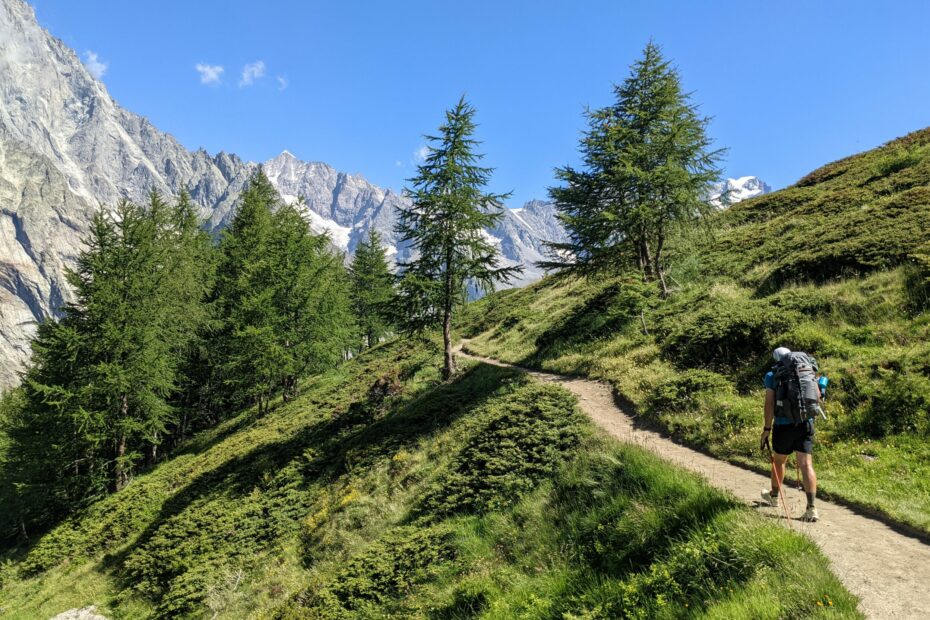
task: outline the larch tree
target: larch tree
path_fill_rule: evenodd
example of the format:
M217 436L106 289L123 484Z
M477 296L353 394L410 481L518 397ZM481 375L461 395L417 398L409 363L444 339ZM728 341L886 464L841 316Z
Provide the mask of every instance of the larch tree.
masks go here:
M396 303L405 329L417 331L437 325L442 327L444 350L443 379L453 376L455 365L452 350L452 324L455 308L467 300L469 285L489 292L497 282L506 282L523 267L501 267L498 250L487 237L486 229L494 226L503 215L501 202L509 196L484 191L494 170L478 165L483 156L475 152L478 143L473 137L476 126L474 121L475 109L462 97L454 107L447 111L438 136L426 136L428 152L406 192L412 200L411 206L400 209L396 230L404 242L410 242L414 259L398 265L402 271Z
M229 404L251 403L256 405L263 412L277 384L277 372L284 360L276 332L278 317L274 304L275 290L271 280L272 262L273 210L279 206L281 198L260 169L253 175L241 196L238 207L220 242L215 291L215 309L221 321L214 338L212 357L224 401Z
M375 228L371 227L367 236L357 245L350 270L352 303L357 322L366 346L370 347L375 345L389 328L389 318L388 305L394 294L394 278L390 270L381 236Z
M210 245L185 197L173 209L153 192L145 208L124 201L112 212L101 212L94 217L84 250L78 257L76 268L68 274L76 299L62 308L62 319L43 321L33 342L33 358L21 384L22 404L6 424L10 442L9 457L18 492L17 510L24 535L28 525L44 524L106 492L122 490L143 458L152 463L165 433L177 425L177 412L171 401L178 388L178 371L205 314L202 309L207 286L201 266Z
M550 189L550 197L556 202L560 218L568 231L569 242L549 245L556 258L542 266L584 274L613 272L635 266L646 281L657 281L664 296L669 294L664 262L667 240L675 227L693 225L714 208L708 200L711 187L720 177L718 163L724 151L711 149L712 142L707 134L708 118L702 117L682 87L678 72L663 56L659 47L650 42L624 82L614 88L615 102L610 106L587 112L588 128L579 142L584 168L562 167L555 173L562 185Z
M268 279L274 289L273 303L277 314L276 334L281 352L281 363L278 369L279 383L285 402L297 395L298 378L323 371L341 362L344 352L351 344L354 326L349 297L349 283L341 255L334 253L328 236L314 233L302 215L303 205L282 205L273 216L273 233L271 237L271 259Z

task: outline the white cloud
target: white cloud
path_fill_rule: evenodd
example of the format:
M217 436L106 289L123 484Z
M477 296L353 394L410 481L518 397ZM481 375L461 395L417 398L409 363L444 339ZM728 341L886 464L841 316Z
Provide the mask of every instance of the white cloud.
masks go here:
M281 76L277 76L276 79L278 83L278 87L279 91L283 91L284 90L288 87L289 83L287 79Z
M108 64L99 59L99 57L97 53L88 49L84 54L84 64L93 77L100 80L106 72Z
M426 158L429 153L429 148L425 145L421 145L414 153L414 161L417 163L422 163Z
M395 166L399 168L402 167L403 167L403 163L399 160L396 160L395 162Z
M243 68L241 78L239 82L240 87L252 85L256 79L259 79L265 75L266 66L264 62L260 60L255 62L246 64Z
M206 85L216 85L220 83L224 68L218 65L210 65L202 63L198 63L195 68L200 75L200 83Z

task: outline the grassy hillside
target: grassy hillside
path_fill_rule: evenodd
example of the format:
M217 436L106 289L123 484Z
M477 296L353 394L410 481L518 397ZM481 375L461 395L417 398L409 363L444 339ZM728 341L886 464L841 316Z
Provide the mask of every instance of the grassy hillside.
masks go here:
M0 565L0 615L6 618L44 618L72 607L96 604L110 617L421 618L634 618L657 617L759 618L858 617L854 599L830 573L827 562L808 540L777 527L695 477L633 447L622 446L598 433L576 409L572 395L556 387L533 383L517 372L481 365L468 368L451 384L438 382L439 355L431 343L396 342L382 346L328 374L308 382L297 400L259 418L249 411L191 442L166 462L24 548L7 551Z
M730 460L768 468L757 448L762 422L762 376L771 363L770 350L780 345L813 353L832 380L827 409L830 420L818 422L818 447L814 455L822 490L930 532L930 326L926 295L928 278L926 242L930 237L930 130L920 131L878 149L827 165L788 189L740 203L711 219L706 229L677 240L670 272L677 288L670 300L660 300L653 289L627 277L585 282L548 280L523 290L498 293L472 305L461 327L476 352L513 362L607 380L636 407L638 414L680 440Z

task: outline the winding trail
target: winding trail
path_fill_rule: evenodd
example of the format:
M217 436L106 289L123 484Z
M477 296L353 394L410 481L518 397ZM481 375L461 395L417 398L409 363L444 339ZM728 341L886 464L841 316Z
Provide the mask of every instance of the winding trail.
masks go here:
M817 523L789 522L774 508L758 507L763 512L784 525L809 536L831 562L834 572L852 592L860 598L860 608L868 617L877 619L930 618L930 546L917 539L898 532L882 522L828 501L818 500L820 519ZM615 438L648 449L670 462L701 474L715 486L726 490L757 507L760 490L769 486L768 477L719 460L676 443L656 432L634 426L633 417L618 405L611 387L605 383L533 370L468 353L462 350L468 341L463 341L455 351L463 357L489 364L519 369L540 381L559 384L577 396L581 409L598 425ZM786 495L792 515L802 515L805 503L804 492L789 488Z

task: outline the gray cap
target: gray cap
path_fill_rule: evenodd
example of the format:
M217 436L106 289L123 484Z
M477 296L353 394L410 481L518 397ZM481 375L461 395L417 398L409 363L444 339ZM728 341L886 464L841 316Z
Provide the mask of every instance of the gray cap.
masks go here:
M777 347L773 352L773 357L776 362L780 362L783 357L791 353L791 350L785 347Z

